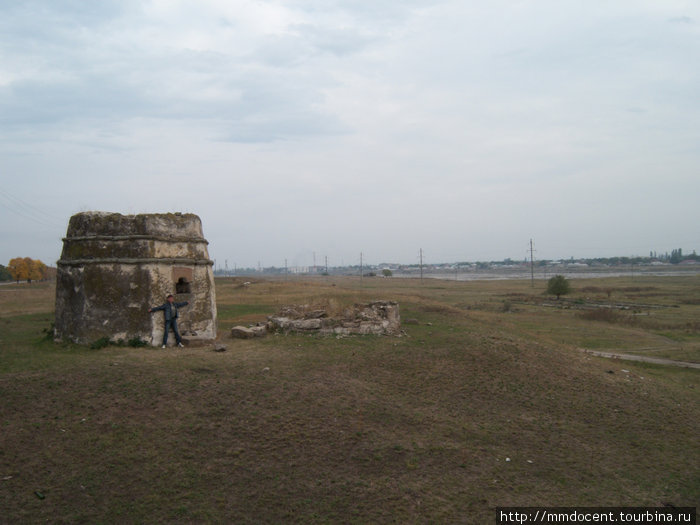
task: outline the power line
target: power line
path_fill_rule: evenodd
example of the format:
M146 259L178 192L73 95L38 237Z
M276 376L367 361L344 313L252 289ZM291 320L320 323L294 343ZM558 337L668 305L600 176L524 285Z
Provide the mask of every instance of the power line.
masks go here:
M25 219L30 220L42 226L55 226L56 222L60 222L61 220L39 208L28 203L4 190L0 190L0 205L15 214Z

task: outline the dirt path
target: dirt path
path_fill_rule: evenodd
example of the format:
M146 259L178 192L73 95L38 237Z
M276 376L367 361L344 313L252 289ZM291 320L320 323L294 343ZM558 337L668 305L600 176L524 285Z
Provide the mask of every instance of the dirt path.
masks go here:
M650 357L626 354L622 354L610 352L603 352L583 349L581 350L587 353L596 356L623 360L645 362L656 364L668 365L675 366L700 369L700 363L696 363L680 361L676 361L664 358Z

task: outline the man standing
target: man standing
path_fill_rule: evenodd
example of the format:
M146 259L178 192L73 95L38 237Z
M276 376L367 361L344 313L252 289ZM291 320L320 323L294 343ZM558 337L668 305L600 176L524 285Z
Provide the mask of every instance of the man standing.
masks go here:
M179 315L178 308L189 305L187 301L178 303L175 303L173 295L169 294L164 304L157 307L149 308L148 312L163 310L165 322L163 338L162 348L166 348L169 330L172 327L178 347L183 347L182 340L177 327L177 319Z

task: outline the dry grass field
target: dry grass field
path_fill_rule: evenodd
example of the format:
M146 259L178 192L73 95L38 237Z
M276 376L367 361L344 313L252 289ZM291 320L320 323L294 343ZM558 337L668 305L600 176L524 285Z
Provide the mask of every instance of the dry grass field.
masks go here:
M46 283L0 286L0 523L493 523L497 506L664 506L696 506L700 500L700 370L594 357L580 349L621 352L700 363L700 279L696 276L573 280L573 292L558 302L543 294L544 282L514 281L466 282L385 278L318 278L306 280L256 280L244 287L242 279L217 279L220 339L229 349L219 354L208 348L173 349L109 347L98 350L53 342L45 336L53 317L53 287ZM229 340L227 331L234 325L261 321L283 304L319 304L336 311L351 303L376 299L398 300L405 325L404 337L275 335L253 340Z

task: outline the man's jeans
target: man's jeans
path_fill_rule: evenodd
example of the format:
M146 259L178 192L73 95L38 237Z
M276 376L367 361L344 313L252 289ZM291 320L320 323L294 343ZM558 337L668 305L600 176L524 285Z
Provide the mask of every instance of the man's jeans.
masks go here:
M163 338L163 346L167 345L168 335L171 326L173 331L174 332L177 344L181 344L181 337L178 330L177 324L177 320L175 317L174 319L166 320L165 323Z

